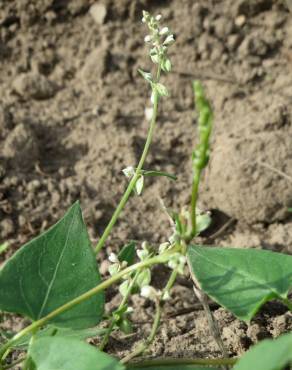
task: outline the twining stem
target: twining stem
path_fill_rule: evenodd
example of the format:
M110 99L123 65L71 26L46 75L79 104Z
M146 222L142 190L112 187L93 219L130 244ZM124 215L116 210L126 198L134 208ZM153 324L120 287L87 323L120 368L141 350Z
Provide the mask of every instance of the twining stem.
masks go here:
M147 339L143 342L133 351L128 355L123 358L120 362L125 364L135 357L139 356L141 354L150 346L154 339L158 331L161 319L162 311L162 297L163 299L165 293L169 291L175 282L177 275L177 270L173 270L170 276L166 285L161 294L161 297L156 300L155 303L155 315L151 331Z
M153 91L153 112L148 133L144 148L139 162L134 175L129 183L127 188L113 214L111 219L99 240L95 248L95 252L97 255L102 248L117 220L119 216L127 202L131 194L140 175L143 166L147 156L152 140L157 118L158 108L159 94L155 88ZM159 82L160 78L161 68L159 65L157 72L156 82Z
M99 284L95 287L61 306L42 318L34 322L19 332L15 336L0 347L0 360L1 362L4 353L15 344L16 344L19 339L39 328L48 322L48 321L66 311L88 299L100 292L106 289L118 281L124 276L132 272L142 268L150 266L167 262L172 254L178 251L178 247L174 247L172 250L168 250L163 254L159 255L132 265L121 271L116 274L105 281Z
M124 307L127 302L138 277L140 272L140 268L139 270L137 270L128 288L126 293L123 298L120 304L117 309L117 311L119 311ZM110 322L110 324L106 333L99 347L100 350L102 351L108 342L110 335L113 330L116 323L116 320L114 316L113 316Z
M148 367L155 368L159 366L169 366L176 367L174 366L192 365L215 366L230 366L234 365L238 360L237 358L233 358L211 359L199 359L177 358L169 358L167 359L163 358L161 359L147 360L135 362L128 363L128 369L141 368L146 368Z

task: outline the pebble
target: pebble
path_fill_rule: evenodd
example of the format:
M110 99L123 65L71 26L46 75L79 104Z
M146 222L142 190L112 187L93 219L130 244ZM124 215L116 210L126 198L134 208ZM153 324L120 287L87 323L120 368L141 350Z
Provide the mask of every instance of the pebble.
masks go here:
M14 232L14 225L11 219L4 219L0 224L1 236L2 238L6 238Z
M244 26L246 22L246 17L244 15L240 15L236 17L235 20L235 25L240 28Z
M107 14L107 10L104 4L98 3L94 3L90 8L89 12L96 24L101 25L105 22L105 19Z

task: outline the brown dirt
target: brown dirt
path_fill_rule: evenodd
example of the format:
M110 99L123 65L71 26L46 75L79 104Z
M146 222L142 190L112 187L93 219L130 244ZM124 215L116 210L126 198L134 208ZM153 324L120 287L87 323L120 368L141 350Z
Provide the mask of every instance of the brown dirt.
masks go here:
M158 197L163 198L168 206L178 209L188 202L191 177L190 158L196 136L191 85L192 78L202 78L214 107L215 119L212 159L204 178L200 200L202 208L213 210L214 226L201 241L240 247L258 247L292 253L291 217L286 209L292 206L292 156L291 145L292 123L292 16L283 2L274 0L178 0L160 1L140 0L98 1L93 18L90 0L64 0L16 1L5 0L0 3L0 86L2 99L0 106L0 242L8 241L11 247L5 255L0 256L3 260L22 244L55 222L76 199L80 199L93 242L105 227L126 185L126 180L120 172L125 167L137 163L144 142L148 124L144 116L145 103L149 105L149 90L137 72L138 66L146 70L151 67L143 41L145 30L141 24L141 10L145 8L156 13L161 12L165 21L177 35L177 43L170 51L175 71L164 81L171 92L171 98L164 101L161 107L158 127L146 167L178 174L176 184L166 179L149 179L143 197L131 199L107 246L107 251L116 250L127 239L162 241L170 232L168 222L159 205ZM219 356L218 350L207 330L204 312L197 310L174 317L164 324L151 350L152 355L195 356ZM292 327L292 316L279 304L268 304L250 325L243 324L222 309L214 308L226 344L231 354L239 354L261 338L278 336ZM175 287L174 302L165 311L174 313L195 304L192 290L184 280ZM150 324L137 324L137 334L123 342L118 336L110 342L109 351L121 355L149 331ZM138 310L132 318L137 322L152 320L153 308L148 301L134 296L133 303ZM233 221L228 228L211 240L210 235L219 231L227 220ZM114 290L108 307L114 306L119 299Z

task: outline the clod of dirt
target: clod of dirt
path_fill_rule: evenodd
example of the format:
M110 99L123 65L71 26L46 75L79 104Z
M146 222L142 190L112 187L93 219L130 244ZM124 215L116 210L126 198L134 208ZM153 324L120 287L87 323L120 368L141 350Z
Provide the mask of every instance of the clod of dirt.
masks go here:
M24 100L31 98L38 100L47 99L52 98L55 94L57 92L57 88L55 84L44 76L40 74L33 72L28 72L30 73L25 73L18 75L15 79L12 84L12 88L14 92L21 96Z
M89 12L96 24L101 25L104 23L107 14L107 10L105 5L100 3L96 3L92 5L89 11Z
M4 157L8 158L12 160L14 166L23 167L30 167L38 156L39 149L38 148L37 140L32 130L27 126L23 124L18 124L10 133L4 143L3 149L2 153Z

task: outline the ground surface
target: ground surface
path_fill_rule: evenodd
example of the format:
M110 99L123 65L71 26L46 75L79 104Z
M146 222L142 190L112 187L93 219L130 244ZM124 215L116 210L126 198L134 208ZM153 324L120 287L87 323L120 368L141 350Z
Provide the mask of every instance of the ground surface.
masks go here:
M3 0L0 5L0 242L8 241L11 246L7 253L0 256L3 261L25 242L55 222L76 199L80 200L93 243L104 229L126 185L126 180L120 172L124 167L136 164L142 149L148 125L144 114L145 104L150 105L148 88L136 71L140 67L147 70L151 67L143 40L146 31L140 23L142 8L160 14L176 35L177 41L170 54L175 70L164 82L171 92L171 98L163 102L153 145L145 168L161 170L177 174L178 182L155 178L148 181L143 197L131 199L107 246L107 251L118 250L125 239L148 240L154 243L164 241L170 232L167 219L161 209L158 196L169 206L177 210L188 202L190 185L190 157L197 136L191 85L192 78L202 78L214 107L215 117L212 158L201 188L200 207L213 211L214 225L202 242L239 247L257 247L292 253L292 220L286 209L292 206L292 154L291 145L292 123L292 16L281 1L263 0L179 0L167 1L133 0L99 1L93 17L89 10L93 2L88 0L25 0L19 1ZM183 280L174 289L174 302L165 309L169 316L151 350L152 355L195 356L218 356L217 347L208 332L204 313L194 306L196 302L187 280ZM239 354L262 338L275 336L292 328L292 317L280 304L270 304L247 326L219 307L214 307L214 314L219 320L224 342L232 355ZM111 340L108 349L120 356L149 331L154 308L149 302L135 296L132 303L137 310L132 319L137 323L137 334L123 342L119 337ZM109 293L109 308L118 303L119 298L114 290ZM156 270L157 281L168 275L166 271ZM220 232L226 221L230 227ZM194 307L187 315L183 309ZM219 232L217 238L210 238L214 232ZM107 268L103 262L102 273Z

